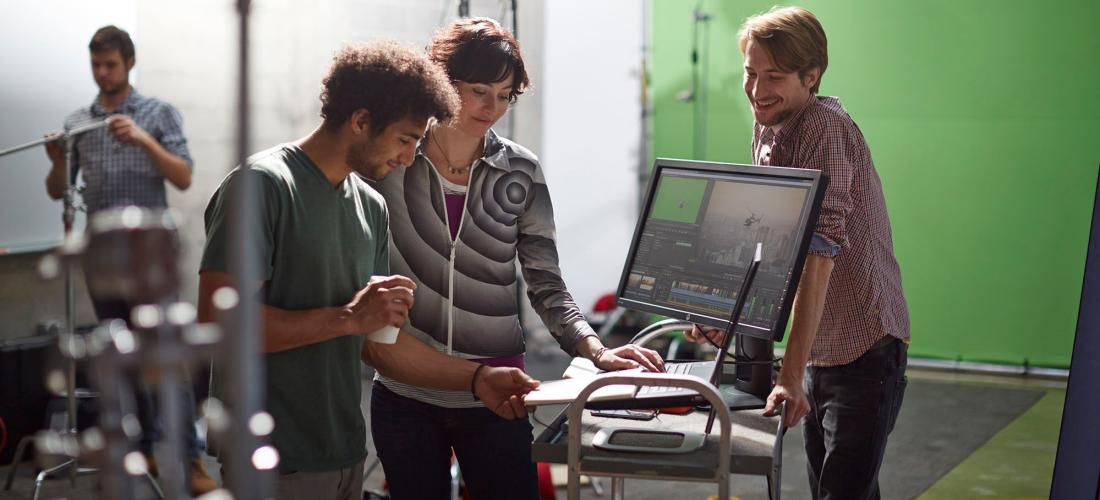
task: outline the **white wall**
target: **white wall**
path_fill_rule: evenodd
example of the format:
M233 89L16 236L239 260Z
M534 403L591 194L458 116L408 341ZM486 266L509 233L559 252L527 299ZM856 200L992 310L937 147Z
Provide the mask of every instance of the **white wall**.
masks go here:
M634 221L635 167L637 161L638 83L641 52L641 0L619 0L599 2L519 0L519 36L534 86L509 113L516 139L543 157L556 209L562 266L568 283L582 308L590 308L597 295L615 288ZM76 0L4 0L5 25L41 25L39 11L49 11L53 26L83 25L60 48L49 35L31 35L31 41L15 39L15 30L0 31L3 54L21 53L17 75L39 75L27 83L43 89L53 77L71 79L80 90L66 93L63 110L34 130L59 127L65 113L94 99L95 89L87 62L87 42L97 26L113 22L133 32L137 48L136 84L143 94L161 97L179 108L195 165L194 184L185 193L169 188L169 203L182 214L182 235L185 246L183 299L193 301L197 292L197 270L204 237L202 213L213 190L236 161L235 144L237 21L234 0L145 1L123 0L89 3ZM253 95L252 151L295 139L309 132L318 123L320 79L341 42L388 37L424 46L434 28L450 21L457 14L457 0L327 0L305 5L291 0L254 0L252 13ZM36 254L0 258L0 338L30 335L36 323L60 317L60 286L40 284L32 269ZM510 2L473 0L470 14L494 17L511 27L511 19L501 18ZM51 209L56 206L44 198L44 169L33 176L26 191ZM4 102L30 101L31 90L5 86L0 89ZM82 287L78 299L81 324L92 319ZM47 58L62 49L73 55L59 62ZM19 223L19 214L2 212L4 222ZM19 114L42 113L35 104ZM42 167L47 168L44 154L36 152ZM5 123L11 114L5 105Z
M640 76L643 51L642 0L608 0L604 1L554 0L545 3L543 90L543 148L541 154L555 208L561 266L567 283L579 305L587 312L600 295L615 291L636 221L637 174L640 146Z
M5 3L0 8L0 34L4 43L0 43L0 58L5 68L0 85L0 150L39 139L47 132L61 129L65 117L79 107L90 105L96 91L89 64L87 45L95 30L107 24L113 24L130 31L135 39L140 39L136 19L136 0L106 0L93 4L77 0L45 0L36 2L21 2L18 9ZM62 236L61 203L50 200L46 194L44 181L50 166L42 146L0 157L0 254L49 248L60 242Z

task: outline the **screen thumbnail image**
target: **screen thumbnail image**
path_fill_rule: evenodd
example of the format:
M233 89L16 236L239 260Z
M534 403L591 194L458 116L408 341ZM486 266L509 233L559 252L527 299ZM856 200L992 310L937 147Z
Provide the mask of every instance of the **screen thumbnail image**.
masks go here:
M628 277L627 288L647 292L651 292L654 288L656 284L656 277L652 276L646 276L632 271Z
M662 176L656 191L656 196L650 214L651 218L688 224L697 224L699 212L705 196L708 184L708 179L671 176Z
M747 267L753 256L757 242L763 243L761 272L777 272L788 269L798 243L796 239L799 220L808 191L804 187L716 181L705 209L701 225L700 252L701 260L709 264L742 268Z

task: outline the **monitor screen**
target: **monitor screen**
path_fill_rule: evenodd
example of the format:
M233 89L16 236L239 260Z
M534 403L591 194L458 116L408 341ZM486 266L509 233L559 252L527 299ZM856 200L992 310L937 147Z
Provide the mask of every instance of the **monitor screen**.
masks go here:
M618 289L618 300L622 306L725 329L737 298L738 291L751 263L757 243L763 244L762 261L735 332L771 340L782 339L824 189L824 176L813 170L658 159Z

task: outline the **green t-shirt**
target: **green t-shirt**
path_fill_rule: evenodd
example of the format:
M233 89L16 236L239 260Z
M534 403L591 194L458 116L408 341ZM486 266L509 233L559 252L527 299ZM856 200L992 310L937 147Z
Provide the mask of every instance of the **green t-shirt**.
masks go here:
M284 145L251 156L249 174L259 179L260 217L247 236L256 241L264 284L260 300L265 304L290 311L344 305L375 275L388 274L388 216L382 196L354 173L334 188L314 162L296 145ZM265 355L266 408L276 421L271 440L280 453L280 471L329 471L350 466L366 457L366 428L360 408L362 336L344 336L290 350ZM200 269L229 272L229 192L242 171L236 168L222 182L205 211L207 238Z

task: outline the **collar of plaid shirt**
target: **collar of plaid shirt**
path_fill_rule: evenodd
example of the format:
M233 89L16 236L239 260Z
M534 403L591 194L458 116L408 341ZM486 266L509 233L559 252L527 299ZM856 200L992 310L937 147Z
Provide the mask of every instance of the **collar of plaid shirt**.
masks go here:
M101 117L111 114L122 114L133 115L143 97L135 87L131 86L129 94L125 97L123 101L115 110L108 112L100 103L100 95L98 93L89 107L89 112L92 116Z
M810 94L804 104L790 117L779 124L774 126L764 126L757 123L755 126L760 127L758 133L761 138L761 143L773 145L782 141L790 131L796 128L795 125L800 121L807 111L817 100L817 94Z

